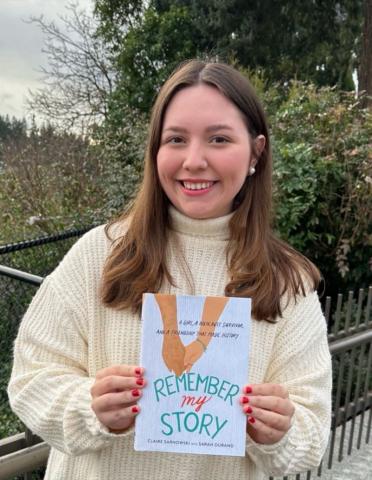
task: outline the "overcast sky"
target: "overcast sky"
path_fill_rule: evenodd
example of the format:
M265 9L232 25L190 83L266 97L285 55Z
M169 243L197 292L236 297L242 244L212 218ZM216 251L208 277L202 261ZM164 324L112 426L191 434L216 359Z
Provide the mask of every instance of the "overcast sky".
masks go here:
M66 7L72 0L0 0L0 114L13 116L20 118L27 115L24 106L25 98L29 89L34 89L40 86L40 79L41 75L38 69L41 65L45 65L46 59L42 52L43 42L43 36L36 25L24 22L32 16L44 15L44 19L58 21L58 15L67 13ZM82 8L91 11L94 0L75 0Z

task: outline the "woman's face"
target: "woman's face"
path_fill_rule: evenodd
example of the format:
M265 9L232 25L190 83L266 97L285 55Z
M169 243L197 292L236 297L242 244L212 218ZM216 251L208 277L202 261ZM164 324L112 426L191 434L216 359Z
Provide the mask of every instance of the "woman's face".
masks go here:
M199 219L215 218L228 214L232 209L234 199L249 174L249 170L256 162L252 150L252 141L238 108L214 87L203 84L181 89L172 99L165 113L160 146L157 156L157 168L161 185L171 203L182 213L192 218Z

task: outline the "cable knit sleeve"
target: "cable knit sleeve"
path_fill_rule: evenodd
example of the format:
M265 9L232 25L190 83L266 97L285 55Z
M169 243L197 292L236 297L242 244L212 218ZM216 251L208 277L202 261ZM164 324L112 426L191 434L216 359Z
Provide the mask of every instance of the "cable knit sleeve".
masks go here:
M290 430L276 445L259 445L248 437L247 444L247 454L264 472L270 475L279 476L307 471L318 466L326 449L331 421L331 388L332 384L331 365L331 359L327 341L326 323L322 313L319 301L316 293L312 292L288 306L279 322L277 337L274 343L271 362L264 382L281 384L287 387L291 399L295 406L295 412Z
M11 406L14 411L29 428L58 450L73 455L77 455L104 448L109 445L117 436L110 433L98 420L91 407L91 397L90 390L96 378L88 375L88 353L86 308L84 294L87 284L84 274L84 251L90 238L79 241L69 252L56 270L41 285L22 321L14 347L14 363L8 391Z

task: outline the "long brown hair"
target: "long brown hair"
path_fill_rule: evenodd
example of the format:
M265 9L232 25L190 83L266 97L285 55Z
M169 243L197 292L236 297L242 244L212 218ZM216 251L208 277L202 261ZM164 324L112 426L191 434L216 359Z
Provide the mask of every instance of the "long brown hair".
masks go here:
M271 228L272 169L271 151L267 123L264 112L254 91L247 79L232 67L221 63L209 63L193 60L182 64L170 77L162 87L153 108L145 157L144 177L137 196L130 209L106 226L107 236L112 225L129 219L128 230L116 243L106 262L103 273L101 293L104 305L117 309L130 308L136 311L140 308L143 293L147 291L157 292L166 278L174 286L166 261L166 249L170 226L168 211L169 201L160 184L156 164L165 112L172 98L181 89L202 83L215 87L240 109L243 115L248 131L253 139L261 134L266 138L265 148L258 157L255 174L247 178L235 200L235 209L229 225L231 234L227 250L227 263L230 279L225 288L225 295L249 297L253 299L252 313L255 319L274 321L282 312L281 300L284 294L288 298L295 297L300 293L305 294L305 283L316 289L321 276L315 266L306 258L274 235Z

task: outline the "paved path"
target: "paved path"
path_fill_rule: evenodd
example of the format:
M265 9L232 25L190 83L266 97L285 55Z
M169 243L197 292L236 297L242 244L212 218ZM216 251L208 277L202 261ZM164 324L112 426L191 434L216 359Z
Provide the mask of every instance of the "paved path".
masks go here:
M292 475L284 478L290 480L372 480L372 430L370 433L369 444L365 443L370 413L367 410L363 419L361 448L358 450L356 446L359 430L361 426L359 417L355 422L354 425L349 421L343 431L342 427L337 428L336 434L334 440L334 451L333 455L332 468L328 471L327 465L330 449L330 445L324 457L325 461L319 478L316 470L310 474ZM345 436L343 452L344 454L342 461L337 460L342 437ZM351 454L347 456L348 443L350 438L353 438L353 442ZM283 480L283 477L279 478L275 477L275 480Z
M342 462L335 461L331 470L324 470L324 471L321 477L322 480L372 480L372 437L371 439L371 443L362 445L360 450L354 449L351 455L344 458Z

